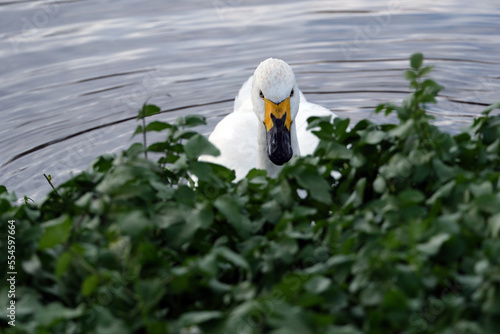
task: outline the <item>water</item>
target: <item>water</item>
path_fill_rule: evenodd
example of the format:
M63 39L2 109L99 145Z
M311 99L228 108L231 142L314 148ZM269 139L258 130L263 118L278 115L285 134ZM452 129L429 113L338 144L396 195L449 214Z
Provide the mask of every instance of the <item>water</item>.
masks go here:
M71 174L86 168L95 156L120 150L130 145L132 133L137 125L136 112L146 99L160 106L164 113L153 118L169 121L190 113L204 114L209 125L199 130L208 135L219 120L232 111L232 100L243 82L261 61L271 56L284 59L294 68L299 85L308 98L355 122L363 118L370 118L376 122L393 121L373 114L374 106L383 101L400 101L409 91L403 76L410 54L419 51L425 54L427 63L435 65L433 78L446 87L439 99L439 105L431 108L438 125L448 131L454 132L465 126L489 104L500 98L500 4L493 0L468 1L464 0L432 1L387 0L325 1L275 1L272 5L265 1L234 0L192 1L96 0L36 1L25 0L0 2L0 104L2 116L0 124L0 182L20 197L26 194L38 201L50 189L42 174L51 174L57 186Z

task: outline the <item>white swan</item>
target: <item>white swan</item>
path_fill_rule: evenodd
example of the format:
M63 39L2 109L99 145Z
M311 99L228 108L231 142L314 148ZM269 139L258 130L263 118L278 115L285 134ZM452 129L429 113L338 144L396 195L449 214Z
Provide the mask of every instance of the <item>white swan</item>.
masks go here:
M222 152L218 157L202 156L200 160L216 163L236 171L236 180L242 179L252 168L265 169L270 177L274 177L278 174L283 164L290 160L293 155L305 155L313 153L318 143L318 138L307 129L307 119L312 116L337 116L326 108L308 102L298 88L293 71L287 63L278 59L269 58L261 63L255 71L254 75L243 84L235 100L234 111L219 122L208 139Z

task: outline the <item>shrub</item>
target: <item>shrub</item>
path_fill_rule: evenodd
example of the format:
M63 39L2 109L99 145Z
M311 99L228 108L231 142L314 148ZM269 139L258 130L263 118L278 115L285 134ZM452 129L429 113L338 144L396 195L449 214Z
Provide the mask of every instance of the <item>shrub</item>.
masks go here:
M9 220L15 220L16 294L16 327L9 326L5 310L0 317L4 333L350 333L500 333L500 192L500 117L488 114L500 104L493 105L464 132L452 136L430 124L425 105L433 102L442 87L426 77L432 67L422 67L422 54L411 56L411 68L404 73L413 92L400 105L382 104L375 111L398 114L399 124L375 124L365 119L349 128L349 120L312 118L309 124L321 141L313 156L294 158L275 179L269 179L263 171L252 170L244 180L234 183L234 172L218 165L196 161L200 155L218 153L208 140L190 128L205 121L201 116L188 116L170 124L157 121L139 126L136 132L166 131L166 140L149 145L135 144L117 156L99 156L88 170L62 184L42 202L14 205L15 196L0 188L0 228L4 234ZM6 233L0 240L2 271L7 271ZM0 305L6 310L8 285L0 286ZM160 111L156 106L144 105L139 119ZM157 164L143 156L146 151L157 156Z

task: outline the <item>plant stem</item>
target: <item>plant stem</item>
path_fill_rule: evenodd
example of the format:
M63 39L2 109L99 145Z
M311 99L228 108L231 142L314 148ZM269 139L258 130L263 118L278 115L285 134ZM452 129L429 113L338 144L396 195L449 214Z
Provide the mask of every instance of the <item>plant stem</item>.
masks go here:
M42 175L45 177L49 184L57 195L60 196L59 194L51 182L51 181L47 175L45 174Z
M143 125L142 129L143 135L143 142L145 151L144 152L146 160L148 158L147 153L147 148L146 131L146 127L145 116L143 113L142 121Z

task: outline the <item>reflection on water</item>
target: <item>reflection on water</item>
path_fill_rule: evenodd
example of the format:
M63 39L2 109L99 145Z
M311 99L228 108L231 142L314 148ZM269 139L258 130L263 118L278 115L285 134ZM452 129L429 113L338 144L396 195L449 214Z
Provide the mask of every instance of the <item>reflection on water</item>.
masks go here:
M271 56L284 59L294 68L300 87L311 101L323 105L343 117L351 118L353 122L365 117L380 122L388 120L372 114L374 107L382 101L400 101L409 91L402 76L412 52L424 52L428 63L435 65L434 78L445 87L438 105L431 108L437 124L449 131L456 131L464 126L487 105L497 99L500 86L500 5L492 0L472 4L464 0L434 1L375 1L363 0L338 2L324 1L280 1L270 4L264 1L235 0L193 1L188 3L129 0L117 1L13 1L0 3L0 105L3 111L0 126L0 182L18 194L40 199L49 188L41 174L51 174L58 185L71 173L85 168L94 156L107 152L116 152L129 145L138 109L147 98L161 106L164 113L156 117L167 121L189 113L198 113L207 116L208 126L201 130L208 134L218 121L232 110L232 100L243 82L261 61Z

